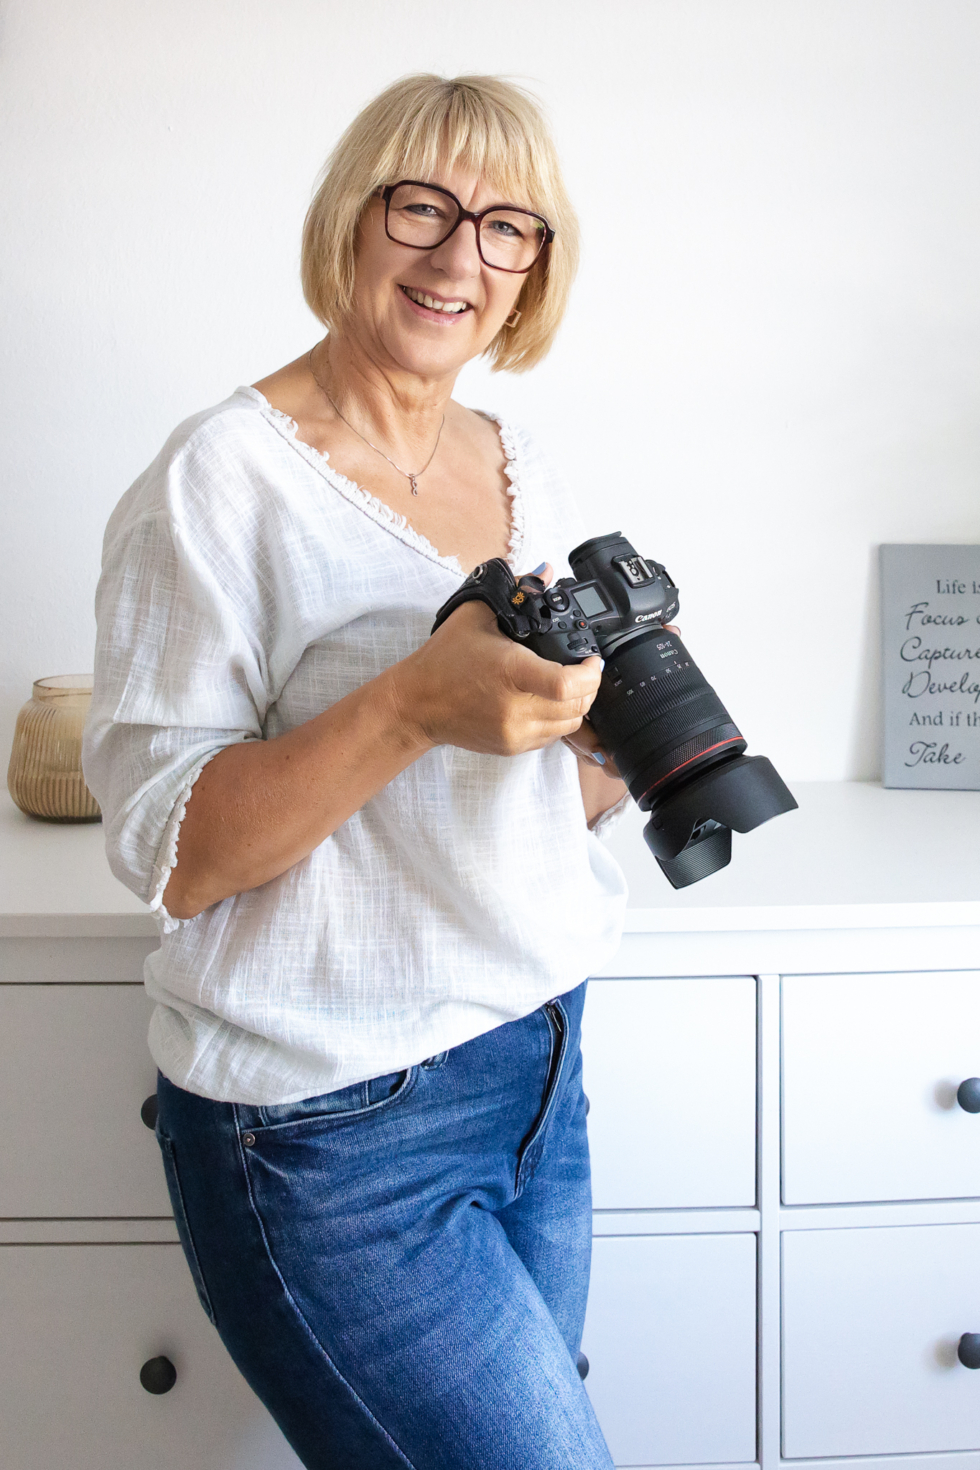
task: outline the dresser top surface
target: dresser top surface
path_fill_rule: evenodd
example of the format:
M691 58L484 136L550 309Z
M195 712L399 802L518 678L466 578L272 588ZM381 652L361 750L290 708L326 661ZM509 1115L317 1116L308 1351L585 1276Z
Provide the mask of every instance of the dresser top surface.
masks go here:
M35 819L20 812L5 792L0 793L0 935L24 936L50 934L54 936L86 935L153 936L158 930L146 906L111 874L105 854L102 823L57 824Z
M980 925L980 792L907 791L885 790L875 783L800 783L793 786L800 808L745 835L734 834L731 866L686 890L672 890L642 841L643 816L631 809L608 837L607 846L625 870L630 890L628 932L699 932L725 930L891 926ZM105 856L101 823L60 826L23 816L4 793L0 800L0 935L154 935L157 929L146 907L111 875Z
M645 817L633 807L611 833L607 844L625 871L630 887L628 930L646 930L914 926L980 924L980 792L886 790L877 783L794 783L799 810L780 816L747 834L734 834L731 866L684 890L673 891L641 838Z

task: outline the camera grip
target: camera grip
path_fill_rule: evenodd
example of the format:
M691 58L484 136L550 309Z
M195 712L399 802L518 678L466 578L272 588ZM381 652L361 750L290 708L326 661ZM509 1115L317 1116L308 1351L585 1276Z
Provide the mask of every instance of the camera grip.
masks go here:
M529 575L517 580L504 559L495 558L477 566L438 611L431 632L435 632L458 607L469 601L481 600L495 613L500 631L513 641L524 643L539 657L566 665L574 665L599 652L590 633L586 639L578 633L578 628L586 629L587 625L583 620L570 636L563 620L555 626L544 596L544 584L536 577ZM567 646L576 639L583 645L579 648Z

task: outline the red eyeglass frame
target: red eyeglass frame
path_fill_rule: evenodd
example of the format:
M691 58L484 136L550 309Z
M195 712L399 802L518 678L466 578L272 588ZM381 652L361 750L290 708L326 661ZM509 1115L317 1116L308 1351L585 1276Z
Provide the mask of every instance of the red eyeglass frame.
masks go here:
M404 247L422 250L436 249L447 241L461 224L468 220L474 222L477 248L481 260L488 268L514 274L527 274L539 260L545 248L551 244L555 237L555 232L542 215L522 207L500 202L480 212L472 212L465 209L457 197L447 189L421 180L403 179L394 184L383 186L378 192L385 205L385 231L387 238ZM439 193L452 200L458 211L457 219L445 236L440 240L431 245L417 245L397 239L391 233L389 227L389 209L391 199L396 190L405 185L415 186ZM526 268L509 268L493 264L484 257L481 244L481 224L484 217L500 210L508 210L526 215L532 219L540 221L544 228L542 239L537 255Z

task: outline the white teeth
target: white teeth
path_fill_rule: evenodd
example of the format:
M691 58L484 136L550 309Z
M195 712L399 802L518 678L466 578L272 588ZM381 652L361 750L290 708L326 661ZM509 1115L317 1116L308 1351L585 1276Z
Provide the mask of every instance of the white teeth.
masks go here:
M428 295L412 288L404 287L406 294L413 300L429 309L451 314L459 314L467 309L467 303L463 302L454 303L437 301Z

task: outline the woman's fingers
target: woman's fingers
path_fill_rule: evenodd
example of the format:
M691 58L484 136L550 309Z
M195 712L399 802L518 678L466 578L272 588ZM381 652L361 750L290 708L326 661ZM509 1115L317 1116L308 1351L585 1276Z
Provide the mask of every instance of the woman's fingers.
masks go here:
M581 716L587 712L599 687L602 666L600 660L593 656L578 664L566 665L541 658L530 650L515 643L510 672L516 688L523 692L567 709Z
M546 562L535 568L532 572L523 574L518 580L518 585L524 585L526 580L532 578L539 580L545 588L551 583L554 573L552 565Z
M588 720L584 720L578 730L564 737L563 741L579 759L590 765L599 766L610 777L619 778L620 774L612 757L603 749L594 729Z

